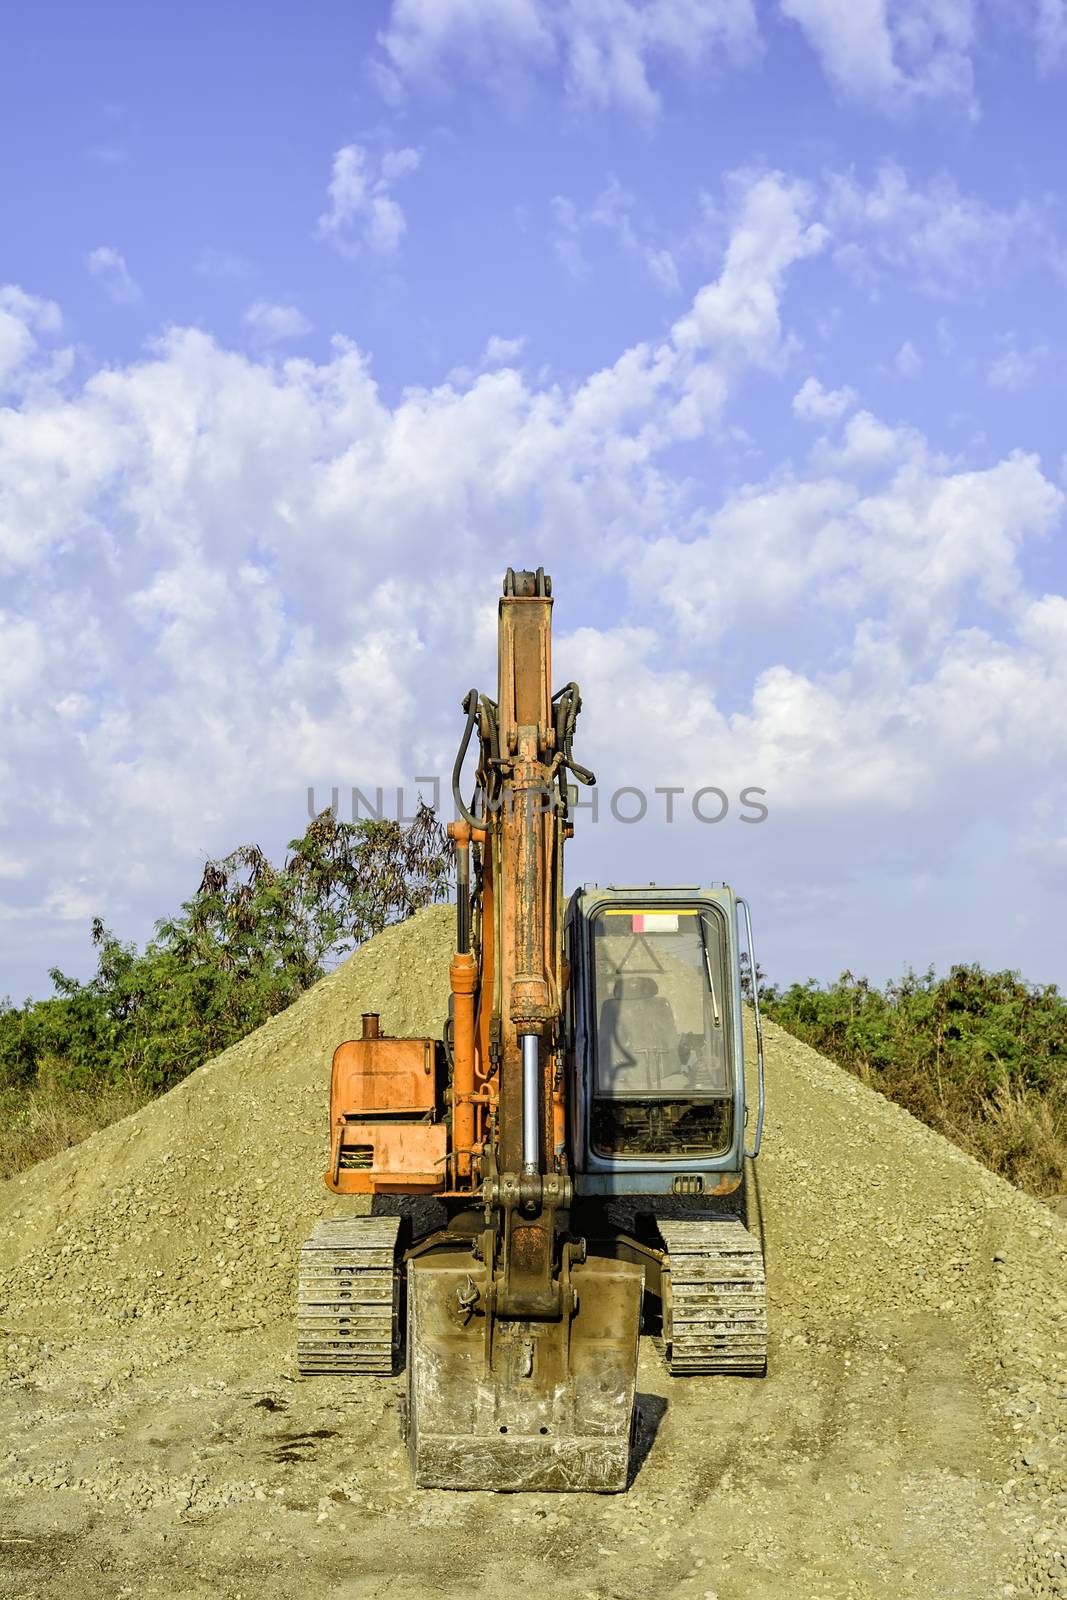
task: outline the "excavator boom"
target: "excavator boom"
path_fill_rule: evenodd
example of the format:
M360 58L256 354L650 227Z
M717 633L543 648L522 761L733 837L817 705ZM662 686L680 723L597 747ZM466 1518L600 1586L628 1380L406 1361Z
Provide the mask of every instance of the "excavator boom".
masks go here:
M461 949L453 965L456 1137L457 1161L480 1170L483 1227L467 1249L439 1248L411 1258L408 1268L408 1434L415 1481L422 1485L459 1488L619 1490L627 1481L643 1277L640 1267L614 1260L586 1259L585 1243L567 1229L574 1187L566 1154L565 1052L561 1023L566 972L562 955L562 855L569 831L566 777L578 695L575 685L551 696L551 583L542 572L509 574L500 604L497 700L468 698L468 716L477 703L480 737L478 812L460 804L464 816L452 826L462 883L469 875L465 855L474 850L478 884L477 961ZM467 991L472 970L478 975L469 1001ZM469 1114L481 1103L484 1119Z

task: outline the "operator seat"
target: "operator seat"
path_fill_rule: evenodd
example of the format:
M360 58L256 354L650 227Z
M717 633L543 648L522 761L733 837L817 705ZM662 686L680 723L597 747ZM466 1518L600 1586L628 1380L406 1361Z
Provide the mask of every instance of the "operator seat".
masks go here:
M620 975L615 978L612 996L603 1002L598 1032L598 1086L612 1094L657 1092L679 1073L679 1036L672 1006L665 997L660 996L655 978L644 975Z

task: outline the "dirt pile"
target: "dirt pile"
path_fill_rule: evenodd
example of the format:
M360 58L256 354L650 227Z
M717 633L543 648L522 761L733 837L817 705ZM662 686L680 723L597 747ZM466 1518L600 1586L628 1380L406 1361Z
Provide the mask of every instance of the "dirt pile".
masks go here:
M295 1381L289 1311L297 1246L316 1217L339 1206L322 1187L329 1055L372 1008L392 1034L439 1032L453 927L447 910L432 910L374 940L291 1009L143 1111L0 1189L0 1345L7 1373L0 1470L0 1594L289 1596L297 1585L324 1597L466 1595L483 1587L539 1595L737 1600L1067 1595L1067 1304L1064 1223L779 1029L768 1027L768 1125L763 1154L749 1187L750 1219L764 1237L771 1305L771 1368L768 1380L668 1379L652 1340L642 1340L643 1462L625 1497L461 1496L411 1491L392 1411L400 1380Z
M373 940L284 1012L149 1106L0 1188L0 1300L14 1316L47 1303L58 1324L92 1315L205 1323L259 1321L282 1314L291 1290L294 1252L314 1218L338 1206L320 1181L326 1158L329 1067L337 1043L359 1035L363 1010L377 1009L386 1033L439 1036L446 1006L453 919L439 907Z

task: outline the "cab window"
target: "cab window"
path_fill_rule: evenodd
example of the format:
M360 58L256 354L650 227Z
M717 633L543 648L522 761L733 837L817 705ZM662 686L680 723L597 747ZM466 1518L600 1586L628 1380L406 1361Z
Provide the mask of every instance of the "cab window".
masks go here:
M591 924L593 954L594 1096L592 1123L594 1146L606 1154L698 1155L728 1147L732 1125L732 1103L727 1046L725 930L721 917L711 909L645 910L609 908L595 912Z

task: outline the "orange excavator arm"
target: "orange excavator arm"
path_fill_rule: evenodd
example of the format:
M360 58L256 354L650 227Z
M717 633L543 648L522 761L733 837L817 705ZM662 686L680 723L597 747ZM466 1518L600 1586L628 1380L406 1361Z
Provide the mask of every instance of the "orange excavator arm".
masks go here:
M571 1199L563 1136L564 1102L560 1029L562 978L562 851L567 834L564 729L572 725L571 686L560 718L551 691L551 582L540 572L508 574L499 609L497 702L467 697L468 717L477 712L480 724L480 817L470 812L450 828L457 846L458 938L452 973L454 1004L453 1135L459 1181L478 1166L486 1204L505 1203L503 1312L559 1312L558 1284L554 1284L554 1213ZM467 850L476 848L481 890L478 924L480 965L466 949ZM492 1085L491 1096L475 1085ZM484 1113L478 1138L479 1107Z

